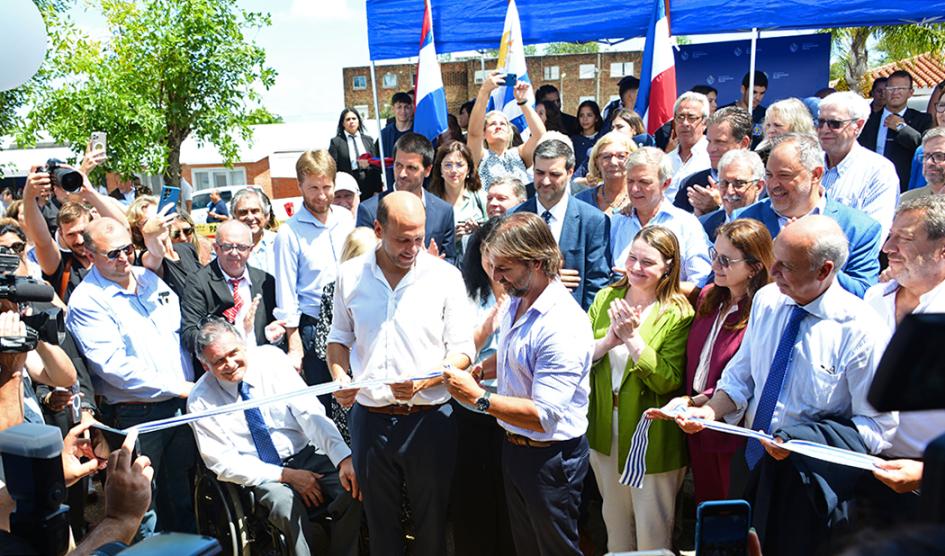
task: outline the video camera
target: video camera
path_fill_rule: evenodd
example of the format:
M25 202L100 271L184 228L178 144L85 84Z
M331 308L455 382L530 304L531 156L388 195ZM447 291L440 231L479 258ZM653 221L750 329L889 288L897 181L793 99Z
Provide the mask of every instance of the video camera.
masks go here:
M63 166L64 162L58 159L52 158L47 160L46 165L39 168L39 171L49 174L51 183L55 186L58 186L67 192L72 193L78 192L82 188L83 182L83 177L78 171Z
M35 349L37 342L41 341L58 346L64 339L65 332L63 314L59 308L51 306L45 309L37 310L33 314L20 318L26 326L26 333L25 337L9 336L0 336L0 352L26 352ZM21 304L33 302L50 303L54 296L54 289L47 284L27 277L18 276L14 274L20 263L19 257L14 254L0 253L0 299L6 299Z

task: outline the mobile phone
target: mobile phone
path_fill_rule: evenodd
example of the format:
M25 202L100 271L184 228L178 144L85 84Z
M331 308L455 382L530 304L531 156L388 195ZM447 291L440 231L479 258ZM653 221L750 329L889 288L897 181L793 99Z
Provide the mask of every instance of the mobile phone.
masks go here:
M124 443L127 436L127 432L99 423L93 423L89 429L92 445L93 452L97 459L104 461L108 460L109 455L114 451L120 449ZM132 450L132 461L138 458L139 452L138 440Z
M179 202L181 191L179 187L175 187L164 184L161 189L159 199L158 212L160 213L166 205L172 205L168 213L168 214L177 212L178 200Z
M697 508L696 517L696 556L745 556L747 552L747 538L751 521L751 506L746 500L723 500L702 502Z
M514 88L517 83L517 75L513 74L506 74L504 78L504 86L510 88Z
M103 151L103 152L107 150L106 137L106 133L97 131L96 132L92 132L90 141L91 147L92 152Z

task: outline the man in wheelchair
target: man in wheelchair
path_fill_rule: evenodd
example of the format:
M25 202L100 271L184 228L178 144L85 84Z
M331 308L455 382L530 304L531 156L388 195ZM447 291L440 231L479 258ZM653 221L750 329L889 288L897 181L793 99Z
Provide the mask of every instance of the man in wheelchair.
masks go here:
M268 514L268 521L285 535L293 555L310 555L313 541L317 536L317 526L312 519L327 515L330 519L330 554L335 555L357 555L360 526L360 493L351 462L350 449L316 397L302 396L282 402L197 420L192 424L203 461L219 480L231 482L252 489L258 503ZM286 354L272 346L247 346L235 327L224 319L212 318L201 327L195 340L195 353L207 372L193 387L187 405L189 412L197 412L240 401L298 390L307 387Z

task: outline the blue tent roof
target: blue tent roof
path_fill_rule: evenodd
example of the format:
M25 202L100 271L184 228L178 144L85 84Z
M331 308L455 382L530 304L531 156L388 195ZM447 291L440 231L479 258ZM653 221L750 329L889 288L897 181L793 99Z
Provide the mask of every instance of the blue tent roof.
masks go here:
M889 25L945 20L945 0L671 0L670 17L673 36L747 31L755 27L762 30L781 29L818 29L836 27ZM520 14L524 43L583 42L604 39L623 39L645 36L653 5L644 0L516 0ZM503 25L507 0L431 0L437 53L497 48ZM367 0L368 32L369 47L372 61L417 56L419 47L419 39L424 3L420 0Z

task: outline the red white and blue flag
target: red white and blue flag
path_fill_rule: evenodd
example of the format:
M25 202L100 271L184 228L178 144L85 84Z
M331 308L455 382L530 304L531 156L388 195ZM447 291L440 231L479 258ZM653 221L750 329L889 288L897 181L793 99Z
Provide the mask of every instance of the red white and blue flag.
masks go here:
M636 112L642 116L647 133L651 134L673 118L673 108L676 98L676 82L673 47L670 37L669 23L668 0L655 0L654 13L647 33L641 71L641 81L635 108Z
M415 96L416 100L413 131L433 141L448 128L446 94L443 86L440 68L435 51L430 0L425 0L425 8L421 34L418 65L415 87Z

